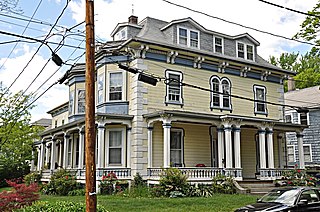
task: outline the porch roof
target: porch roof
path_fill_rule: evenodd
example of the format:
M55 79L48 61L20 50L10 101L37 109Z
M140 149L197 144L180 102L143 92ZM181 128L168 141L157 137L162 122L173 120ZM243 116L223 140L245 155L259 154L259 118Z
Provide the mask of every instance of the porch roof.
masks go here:
M43 131L44 132L40 133L40 136L44 137L49 135L53 135L55 133L63 131L63 132L73 128L76 127L80 127L85 124L85 118L81 118L77 120L66 124L58 127ZM108 119L125 120L132 120L134 116L130 115L113 114L101 113L96 113L95 118L96 116L96 120L103 118L104 119Z
M243 126L245 125L258 126L258 124L268 124L272 125L275 130L279 130L287 132L294 131L301 131L309 126L305 125L288 123L274 119L261 118L257 117L242 116L236 115L227 115L223 114L221 115L202 113L188 111L166 110L162 110L152 113L144 114L143 117L150 121L160 121L164 117L170 117L171 120L175 122L192 122L196 123L216 125L216 126L220 125L222 120L228 119L237 121L241 121L240 125Z

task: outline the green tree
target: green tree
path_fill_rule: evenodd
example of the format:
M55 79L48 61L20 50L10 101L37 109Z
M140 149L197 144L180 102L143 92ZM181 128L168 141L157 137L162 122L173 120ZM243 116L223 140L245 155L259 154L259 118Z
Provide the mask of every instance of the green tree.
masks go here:
M29 162L32 158L32 145L38 134L41 129L39 126L30 126L30 108L27 107L31 98L30 96L26 96L19 92L14 95L6 91L6 89L0 87L0 186L4 184L4 179L9 179L21 177L29 172Z
M303 40L310 41L314 42L316 45L317 46L313 47L313 51L319 51L320 43L319 31L320 21L320 0L318 0L318 2L311 11L308 12L309 16L307 16L301 25L301 27L300 31L293 37L297 39L302 38Z
M272 56L268 59L270 63L279 67L287 70L291 70L297 73L296 76L293 77L296 82L296 88L301 89L318 85L320 85L320 69L319 71L320 65L320 53L316 49L312 49L312 50L304 55L299 55L299 53L282 53L279 58ZM287 90L286 82L285 84L285 90Z

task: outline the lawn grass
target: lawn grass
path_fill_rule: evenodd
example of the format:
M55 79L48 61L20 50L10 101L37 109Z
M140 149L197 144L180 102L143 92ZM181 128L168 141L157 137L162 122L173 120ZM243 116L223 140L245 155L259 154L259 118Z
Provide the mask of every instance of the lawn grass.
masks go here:
M233 211L237 208L256 201L257 196L245 195L239 195L216 194L212 197L206 198L197 197L191 198L134 198L118 196L110 196L98 195L97 199L99 204L103 206L111 212L139 212L150 211L154 212L173 211L195 211L199 212L204 211L219 211L224 212ZM41 195L40 200L49 202L62 201L85 202L85 196L53 196Z

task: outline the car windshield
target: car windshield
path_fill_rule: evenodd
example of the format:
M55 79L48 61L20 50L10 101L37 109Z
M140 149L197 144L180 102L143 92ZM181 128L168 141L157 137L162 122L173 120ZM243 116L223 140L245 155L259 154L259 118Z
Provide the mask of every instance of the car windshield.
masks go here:
M299 192L299 191L294 189L292 190L278 190L272 191L267 194L260 199L259 202L271 202L280 203L288 205L293 205L297 196Z

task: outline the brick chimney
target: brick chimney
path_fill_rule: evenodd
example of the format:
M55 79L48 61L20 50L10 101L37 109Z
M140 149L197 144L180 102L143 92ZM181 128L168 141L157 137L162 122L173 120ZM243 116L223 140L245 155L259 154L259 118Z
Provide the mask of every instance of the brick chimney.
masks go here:
M133 15L132 15L128 18L128 22L129 24L133 24L137 25L138 23L138 17Z
M293 78L292 77L288 77L288 91L294 91L296 89L295 86L295 82Z

